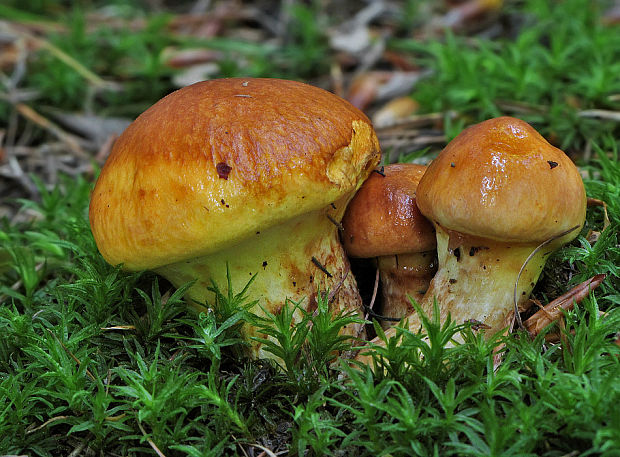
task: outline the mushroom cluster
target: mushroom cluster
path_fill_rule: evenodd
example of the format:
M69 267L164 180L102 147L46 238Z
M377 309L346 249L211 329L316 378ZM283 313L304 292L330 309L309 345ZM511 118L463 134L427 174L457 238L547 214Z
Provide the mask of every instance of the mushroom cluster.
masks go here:
M334 294L331 306L333 310L361 312L361 300L338 235L339 223L350 199L379 162L380 154L378 140L368 118L349 103L322 89L293 81L248 78L205 81L183 88L162 99L138 117L117 140L101 172L92 195L89 217L94 238L101 253L108 262L128 270L153 270L177 286L196 280L188 292L189 299L200 309L208 302L213 303L212 280L225 288L229 269L233 289L240 291L253 276L252 294L260 298L259 305L276 315L288 298L309 310L317 304L312 295L329 288ZM260 345L253 342L253 356L263 356ZM352 324L345 332L356 336L361 330ZM247 324L243 331L250 338L256 331Z
M575 165L562 151L552 146L526 122L510 117L498 117L469 127L448 144L427 169L417 187L416 201L421 213L429 219L435 227L437 242L438 270L420 304L424 313L432 317L435 301L439 304L440 320L445 321L449 313L457 323L476 322L490 336L509 326L515 307L525 305L550 253L576 237L585 220L586 198L583 182ZM420 331L421 321L416 312L407 316L408 330L415 332ZM390 329L385 335L392 336L396 330Z
M252 292L262 308L276 315L288 299L311 311L320 290L331 289L331 310L361 312L361 299L341 241L350 257L375 258L383 286L383 315L398 319L407 317L408 329L415 332L422 326L409 298L417 300L426 314L431 316L437 301L443 322L449 313L456 322L477 321L491 335L507 327L514 308L526 303L550 253L576 237L585 219L586 197L580 174L571 160L523 121L509 117L491 119L463 130L427 168L411 164L390 165L375 171L381 155L378 141L369 119L352 105L327 91L297 82L273 79L233 78L196 83L168 95L138 117L117 140L92 193L89 216L94 239L105 260L128 270L153 270L178 286L194 280L187 296L198 310L213 302L212 283L240 290L254 277ZM342 331L351 335L363 335L363 326L351 325ZM258 342L252 342L252 356L265 356ZM243 328L247 337L256 336L256 330L248 325Z

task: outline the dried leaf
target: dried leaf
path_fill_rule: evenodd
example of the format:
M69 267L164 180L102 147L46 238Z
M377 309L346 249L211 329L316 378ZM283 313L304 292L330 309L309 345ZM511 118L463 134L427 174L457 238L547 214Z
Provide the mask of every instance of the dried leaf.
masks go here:
M379 128L391 126L395 124L399 121L407 118L414 114L419 109L419 105L413 98L406 96L404 97L398 97L391 100L380 108L374 115L372 119L375 128Z
M95 143L99 147L105 143L111 135L118 136L124 131L131 122L130 118L110 117L105 117L80 113L73 113L67 112L55 110L47 110L52 118L65 128Z
M420 72L378 71L370 71L362 74L353 80L347 98L352 104L360 109L364 110L372 103L399 97L410 93L416 83L424 74Z
M161 58L165 65L174 68L185 68L197 65L216 61L221 57L221 53L213 50L201 48L181 49L169 47L162 51Z
M444 15L432 21L431 27L437 29L450 29L454 30L466 28L472 25L479 25L484 17L499 10L503 5L503 0L468 0L452 8Z

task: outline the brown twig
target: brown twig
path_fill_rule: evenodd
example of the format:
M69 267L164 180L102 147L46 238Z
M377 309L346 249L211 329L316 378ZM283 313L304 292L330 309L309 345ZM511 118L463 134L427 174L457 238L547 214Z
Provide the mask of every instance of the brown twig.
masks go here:
M616 111L597 109L593 109L589 110L584 110L577 113L580 117L592 118L596 118L609 120L616 121L620 121L620 111Z
M40 425L34 428L28 428L25 433L30 434L35 432L44 428L51 423L61 420L67 419L71 416L57 416L52 418L51 418Z
M249 457L246 451L243 446L238 440L235 436L236 435L231 434L231 436L234 440L241 450L243 454L245 457Z
M344 231L344 228L341 222L337 221L334 217L329 214L327 214L327 217L329 221L337 227L339 231Z
M39 113L29 106L23 103L16 103L15 108L21 115L48 131L53 135L65 143L71 150L82 158L87 158L89 157L82 149L76 137L66 132L57 125Z
M255 443L256 444L249 444L249 446L254 447L255 447L262 450L263 452L259 455L267 455L271 457L276 457L279 455L283 455L280 453L276 454L271 450L259 444Z
M79 442L79 443L69 455L68 453L68 457L77 457L83 455L84 448L86 447L89 441L88 437L83 439Z
M350 271L350 269L347 265L347 267L339 282L336 285L330 292L327 298L328 299L328 303L332 303L345 281Z
M374 285L373 288L373 293L371 297L371 300L368 307L371 311L373 309L376 299L378 290L380 274L380 271L378 267L376 270ZM367 313L366 318L368 315Z
M119 326L103 327L99 329L103 330L135 330L135 325L117 325Z
M145 430L139 421L137 421L138 426L148 443L151 447L156 453L159 457L167 457L162 452L156 445L148 436Z
M71 56L50 42L24 31L20 31L19 34L29 40L36 47L40 49L44 49L52 55L67 65L87 80L92 85L97 88L108 88L117 87L113 84L106 81L91 71Z
M536 336L543 329L562 316L562 310L569 310L574 307L574 303L578 303L586 297L590 292L601 284L607 275L602 274L594 276L573 288L566 293L557 298L542 308L523 323L525 328L532 336Z
M329 278L333 277L333 275L327 270L325 266L324 267L316 257L312 256L311 260L314 265L318 268Z

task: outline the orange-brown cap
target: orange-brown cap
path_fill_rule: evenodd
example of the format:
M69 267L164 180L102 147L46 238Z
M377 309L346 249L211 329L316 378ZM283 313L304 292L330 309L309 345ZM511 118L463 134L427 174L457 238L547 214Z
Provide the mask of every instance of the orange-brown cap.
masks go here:
M426 251L434 249L436 244L435 233L432 225L420 212L416 204L416 188L427 167L414 164L393 164L384 167L382 173L372 173L349 204L342 222L344 228L343 237L343 244L347 253L353 257L369 258L370 257Z
M324 90L302 83L282 80L245 78L206 81L183 88L162 99L137 118L117 140L96 184L91 201L89 216L95 240L104 258L112 264L123 263L126 269L150 269L211 253L231 245L263 229L307 212L319 209L356 190L378 162L380 153L377 138L367 117L347 102Z
M418 187L417 202L422 213L445 228L462 233L507 242L540 242L558 235L573 227L582 225L585 219L586 197L583 182L575 165L561 150L552 146L534 129L524 121L510 117L498 117L469 127L450 142L428 168ZM577 234L576 230L570 234L570 240Z

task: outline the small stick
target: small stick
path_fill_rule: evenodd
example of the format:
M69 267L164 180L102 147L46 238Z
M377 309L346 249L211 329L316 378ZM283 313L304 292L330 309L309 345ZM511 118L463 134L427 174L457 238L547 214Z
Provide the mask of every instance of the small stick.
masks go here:
M344 231L344 229L343 225L332 216L329 214L327 214L327 218L337 227L339 231Z
M101 330L135 330L135 326L133 325L120 325L119 326L103 327L99 329Z
M249 457L246 451L242 445L242 444L238 442L237 437L236 439L235 435L231 434L232 437L235 441L237 445L238 445L242 452L245 457Z
M148 437L146 432L139 421L137 421L138 426L149 444L159 457L166 457L151 439Z
M326 274L328 278L332 278L333 276L320 262L317 258L313 256L311 260L313 264L319 268L322 272Z
M45 427L51 423L60 420L67 419L71 416L57 416L48 420L39 426L36 427L31 429L27 429L25 433L30 434L35 432Z
M91 71L71 56L50 42L26 32L21 32L20 34L28 39L38 47L47 50L54 56L67 65L83 77L96 88L110 88L114 87L114 84L106 81Z
M599 274L576 286L564 294L554 300L542 308L524 322L524 327L530 334L534 336L547 326L562 316L562 310L569 310L573 308L575 302L579 302L585 298L590 292L601 284L607 275Z
M450 111L448 112L442 112L417 115L413 115L400 119L395 119L389 126L383 127L377 129L378 133L393 127L405 127L410 128L428 125L441 121L447 117L453 120L456 116L456 112Z
M366 313L364 317L364 320L368 320L368 318L373 307L376 299L378 288L380 275L379 274L379 270L377 267L376 271L375 280L373 289L373 293L369 304L366 308ZM361 326L356 337L359 338L364 328L365 327Z
M88 442L87 438L79 442L78 446L74 448L74 450L67 456L70 457L77 457L81 455L83 455L83 451L86 446Z
M333 90L336 95L344 99L345 95L342 68L338 63L334 62L330 68L330 78L331 76Z
M375 280L373 288L373 293L368 307L371 311L373 309L376 299L378 290L380 274L380 271L378 267L376 270Z
M351 269L347 267L341 279L336 285L330 292L328 296L328 303L332 303L345 281Z
M387 317L375 312L373 309L377 294L379 282L379 268L376 271L375 284L374 282L373 293L369 305L364 307L366 310L366 314L364 318L366 320L371 317L384 321L393 322L400 322L402 318L394 317Z
M393 322L399 322L403 319L396 317L387 317L375 312L372 310L366 307L367 312L367 316L375 318L382 321Z
M278 454L275 453L271 450L259 444L249 444L249 446L255 447L262 450L263 452L259 455L267 455L271 457L277 457Z
M615 121L620 121L620 111L616 111L597 109L593 109L589 110L584 110L577 113L579 117L597 118Z
M72 151L82 158L88 158L87 154L83 151L76 138L63 130L57 125L37 112L29 106L23 103L17 103L15 106L16 110L23 116L51 133L66 144Z

